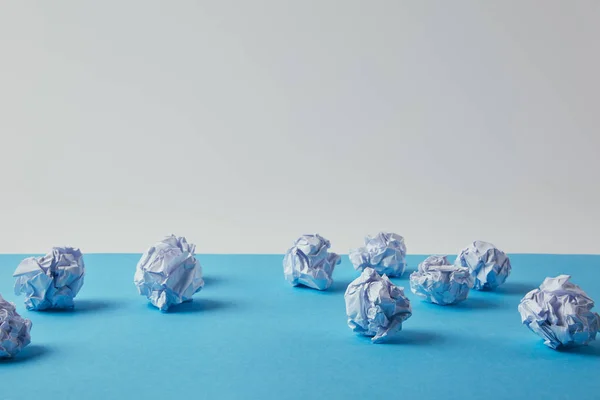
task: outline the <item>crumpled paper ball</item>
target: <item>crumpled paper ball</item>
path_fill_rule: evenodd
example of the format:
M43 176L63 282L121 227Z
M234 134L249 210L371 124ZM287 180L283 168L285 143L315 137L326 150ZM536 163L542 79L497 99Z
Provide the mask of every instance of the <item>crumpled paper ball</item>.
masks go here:
M594 306L594 302L579 286L569 282L570 275L560 275L553 278L547 277L538 289L534 289L525 295L518 306L522 321L529 329L544 339L544 344L554 349L562 347L573 347L587 344L595 338L600 326L600 316L591 310Z
M30 320L21 317L16 311L14 304L3 299L0 294L0 358L9 358L13 357L18 353L26 346L30 343L30 331L32 324Z
M473 285L473 280L470 275L468 268L455 265L449 263L446 256L438 256L434 255L429 257L418 266L418 270L410 275L410 283L411 291L417 295L434 304L445 305L455 304L465 300L467 297L470 289Z
M401 331L403 322L413 314L410 301L404 294L404 289L393 284L386 275L381 276L372 268L366 267L359 277L349 284L344 296L349 327L355 332L362 335L372 337L372 343L379 343Z
M30 310L63 309L74 307L74 299L84 283L85 267L82 254L78 248L68 247L53 247L49 253L42 257L30 257L23 260L18 266L13 275L16 279L14 290L16 295L25 294L25 307Z
M295 286L302 285L319 290L324 290L330 287L333 282L332 276L335 266L340 263L340 255L328 251L331 242L316 233L315 235L304 235L297 239L292 247L288 249L284 257L283 266L285 279Z
M204 285L201 265L195 257L195 245L187 242L185 238L170 235L147 250L142 256L137 265L134 280L140 294L146 296L151 303L162 311L166 311L172 306L191 300L193 295L201 290Z
M474 289L479 290L493 290L505 282L511 271L511 264L509 258L505 253L494 246L493 244L481 241L474 241L470 246L462 250L456 259L455 264L463 267L467 267L474 280Z
M406 247L403 237L394 233L381 232L374 236L366 236L364 246L350 251L349 257L356 270L363 270L366 268L373 268L380 274L384 274L391 277L399 277L403 274L406 267L405 256L406 258Z

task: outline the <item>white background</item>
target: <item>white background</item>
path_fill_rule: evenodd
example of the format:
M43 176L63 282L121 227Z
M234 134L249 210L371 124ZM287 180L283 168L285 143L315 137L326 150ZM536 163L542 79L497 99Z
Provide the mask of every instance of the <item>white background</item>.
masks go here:
M600 131L600 1L182 1L39 1L3 1L0 6L0 252L43 252L53 245L67 244L81 247L84 252L141 252L168 232L184 235L204 253L283 253L300 233L318 232L331 240L333 249L343 253L361 244L363 235L387 229L405 236L409 253L456 252L475 239L489 240L508 252L600 253Z

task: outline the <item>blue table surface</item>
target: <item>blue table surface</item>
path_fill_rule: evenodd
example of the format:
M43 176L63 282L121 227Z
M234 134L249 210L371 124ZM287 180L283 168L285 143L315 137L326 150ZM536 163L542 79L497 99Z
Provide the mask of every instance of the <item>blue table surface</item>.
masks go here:
M132 279L140 254L86 254L86 281L76 300L76 310L69 312L29 312L12 290L12 272L24 255L0 255L0 294L17 304L18 311L33 322L32 343L13 360L0 362L0 399L176 399L180 398L219 399L381 398L458 399L600 399L600 342L570 351L554 351L543 345L542 340L521 324L517 306L523 295L540 284L545 277L566 273L593 298L600 299L600 256L572 255L511 255L513 271L506 284L494 292L472 292L466 302L456 306L442 307L422 302L409 290L408 275L425 256L408 256L409 272L393 282L405 288L413 306L413 314L393 343L374 345L366 338L357 336L347 327L343 294L348 283L358 276L345 255L334 273L335 285L326 292L291 287L282 277L281 255L197 255L204 268L206 285L192 303L182 304L170 313L161 313L138 295Z

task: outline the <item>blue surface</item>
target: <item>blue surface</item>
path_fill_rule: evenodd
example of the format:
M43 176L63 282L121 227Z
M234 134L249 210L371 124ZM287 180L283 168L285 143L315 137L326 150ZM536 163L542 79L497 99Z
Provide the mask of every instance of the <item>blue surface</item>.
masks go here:
M154 399L335 398L505 399L568 399L599 398L600 342L569 352L556 352L543 345L541 339L522 326L516 304L527 291L539 285L546 276L568 273L593 298L600 300L600 256L512 255L513 273L497 292L472 292L468 300L456 306L442 307L422 302L408 290L408 275L425 256L408 256L409 272L393 282L405 287L413 305L413 313L395 343L374 345L366 338L356 337L346 325L343 294L347 284L358 275L345 256L334 274L335 283L329 292L291 287L283 278L282 255L247 256L221 255L199 255L206 278L206 286L194 299L166 315L147 305L146 299L138 295L132 279L140 255L86 254L87 277L73 312L28 312L12 292L12 272L24 255L0 255L0 294L17 304L18 312L33 321L32 342L14 361L0 363L0 399Z

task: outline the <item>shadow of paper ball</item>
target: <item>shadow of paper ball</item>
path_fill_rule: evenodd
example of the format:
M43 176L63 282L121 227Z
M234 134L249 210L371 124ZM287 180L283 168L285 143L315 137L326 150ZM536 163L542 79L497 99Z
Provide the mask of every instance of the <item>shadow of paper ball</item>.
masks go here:
M39 345L30 345L25 347L22 351L12 358L0 359L0 368L5 365L21 363L35 361L44 357L50 354L52 352L47 347Z
M232 302L228 302L220 300L210 299L201 299L199 298L170 307L165 313L168 314L175 314L198 313L209 312L223 310L235 307L235 304ZM156 309L157 308L149 304L149 307Z

